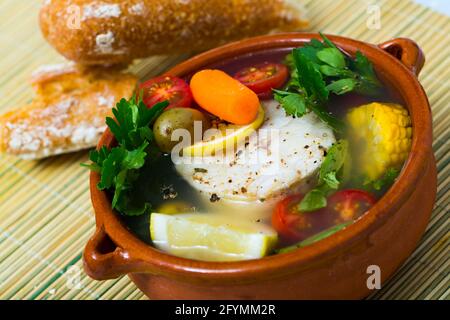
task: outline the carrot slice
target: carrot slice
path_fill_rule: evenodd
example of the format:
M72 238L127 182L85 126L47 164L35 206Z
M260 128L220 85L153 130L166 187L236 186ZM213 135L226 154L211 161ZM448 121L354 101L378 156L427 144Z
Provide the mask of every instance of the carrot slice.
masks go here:
M260 104L258 96L251 90L241 83L224 72L219 70L203 70L196 73L192 78L190 83L191 89L194 99L202 108L216 116L228 122L239 125L243 125L248 124L255 120L257 115Z

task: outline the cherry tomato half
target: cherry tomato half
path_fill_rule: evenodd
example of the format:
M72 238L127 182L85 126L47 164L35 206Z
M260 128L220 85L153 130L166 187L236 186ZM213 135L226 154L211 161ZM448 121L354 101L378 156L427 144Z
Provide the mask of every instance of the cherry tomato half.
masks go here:
M236 73L234 77L242 83L252 90L262 98L270 98L272 95L271 89L280 88L287 80L289 72L287 67L282 64L272 63L266 62L258 65L247 67Z
M290 196L279 202L275 208L272 217L272 225L278 233L281 239L284 244L291 244L305 239L333 226L356 219L366 212L376 201L374 197L365 191L349 189L336 192L327 199L327 207L313 212L297 212L297 205L303 197L302 195L296 195Z
M170 104L169 104L168 108L181 107L188 108L192 106L193 98L190 88L187 82L179 78L171 76L161 76L149 80L143 83L138 88L143 91L143 102L150 108L157 103L168 100Z
M277 231L281 239L287 242L294 242L298 241L303 238L299 231L303 226L305 222L304 216L299 213L296 208L297 205L303 197L302 195L292 195L280 201L276 206L272 215L272 224L273 228Z
M375 204L376 200L370 193L360 190L352 189L348 189L339 191L330 196L327 201L327 206L326 210L336 216L336 222L341 223L358 218L363 214L371 207Z

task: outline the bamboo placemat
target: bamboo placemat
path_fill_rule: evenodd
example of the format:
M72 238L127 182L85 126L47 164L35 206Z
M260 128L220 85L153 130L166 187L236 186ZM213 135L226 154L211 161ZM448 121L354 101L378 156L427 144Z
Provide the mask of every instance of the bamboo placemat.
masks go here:
M146 299L127 277L98 283L87 277L82 270L81 253L86 242L94 231L94 220L88 192L88 172L78 164L87 160L86 151L35 162L22 161L10 156L0 156L0 299ZM312 23L310 30L347 36L378 44L393 37L409 37L418 42L426 54L427 64L419 77L429 96L434 118L434 149L439 172L438 199L425 235L415 252L394 277L371 297L382 299L450 299L449 233L450 167L449 147L450 131L449 95L450 65L450 18L407 0L396 1L334 0L305 0ZM0 5L0 113L25 103L31 99L32 92L27 82L32 71L39 66L64 61L45 42L40 34L37 23L39 1L21 0L1 0ZM158 74L188 56L158 56L138 63L132 69L142 77L147 78ZM370 16L378 7L381 11L380 29L374 29Z

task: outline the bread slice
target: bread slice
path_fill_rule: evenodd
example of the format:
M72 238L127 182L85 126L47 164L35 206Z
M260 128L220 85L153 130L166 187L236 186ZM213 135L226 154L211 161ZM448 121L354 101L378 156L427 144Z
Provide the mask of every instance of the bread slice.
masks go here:
M115 0L94 1L90 0L59 0L57 1L48 1L41 7L39 19L41 30L45 39L60 53L68 59L84 65L101 65L126 64L137 58L143 58L153 55L198 52L232 41L273 32L286 32L303 30L310 24L301 0L129 0L125 1Z
M79 69L75 65L70 64L42 68L33 74L31 82L36 94L32 102L25 106L11 111L0 116L0 151L19 156L24 159L36 159L79 150L95 146L100 136L105 129L105 117L111 114L112 107L123 97L128 98L133 94L137 83L137 78L131 74L109 69Z

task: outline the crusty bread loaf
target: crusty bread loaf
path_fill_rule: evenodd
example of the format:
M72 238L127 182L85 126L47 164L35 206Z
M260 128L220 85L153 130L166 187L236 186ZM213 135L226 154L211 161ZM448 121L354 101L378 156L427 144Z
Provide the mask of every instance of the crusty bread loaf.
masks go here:
M112 106L123 97L131 97L136 87L137 79L134 75L122 73L118 71L106 69L81 70L72 65L45 67L34 74L32 78L32 85L36 92L36 96L30 104L0 116L0 152L5 152L16 155L25 159L37 159L49 156L83 149L95 146L106 127L104 118L111 113Z
M229 41L278 30L283 31L299 30L306 26L305 12L299 0L125 0L46 0L40 12L40 27L47 41L69 60L88 65L128 63L133 59L146 57L155 54L163 54L204 50Z

